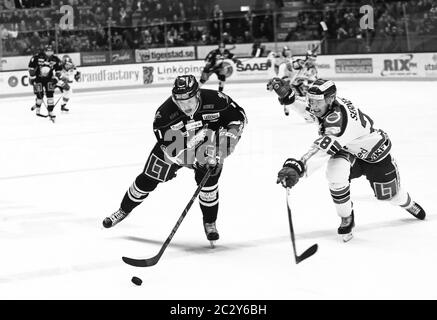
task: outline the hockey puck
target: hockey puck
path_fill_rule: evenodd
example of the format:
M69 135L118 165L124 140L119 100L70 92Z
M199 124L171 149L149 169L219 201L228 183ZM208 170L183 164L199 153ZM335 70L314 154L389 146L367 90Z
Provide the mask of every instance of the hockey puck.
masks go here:
M142 280L140 278L134 276L134 278L133 276L131 280L135 285L140 286L142 284Z

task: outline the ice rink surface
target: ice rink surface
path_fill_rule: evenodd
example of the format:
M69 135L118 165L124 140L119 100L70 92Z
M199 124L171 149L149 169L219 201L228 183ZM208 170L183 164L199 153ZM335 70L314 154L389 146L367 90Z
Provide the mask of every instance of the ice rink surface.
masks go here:
M338 95L349 99L375 121L375 127L384 129L394 142L392 152L398 163L403 185L427 212L427 220L419 221L402 209L376 200L366 178L353 181L351 191L355 210L356 226L353 240L344 244L335 232L340 222L330 196L323 168L307 179L302 179L292 191L291 200L298 253L302 252L312 244L319 243L319 252L297 266L294 262L288 224L284 189L275 184L277 173L286 157L300 157L317 137L317 127L306 123L295 114L285 117L274 93L267 92L264 84L227 84L224 91L246 110L249 123L234 154L227 159L220 182L220 205L217 225L221 238L212 250L204 234L199 205L196 201L158 264L149 268L135 268L122 263L121 256L148 257L155 255L169 234L195 189L194 173L187 169L179 170L177 178L159 186L127 219L112 229L102 229L101 220L117 209L126 190L141 170L155 141L152 126L155 110L169 96L170 88L154 88L73 94L70 114L58 114L56 125L29 112L34 97L0 99L0 247L1 257L0 280L0 299L321 299L437 299L437 205L435 201L437 175L434 166L437 149L435 82L337 82ZM138 288L130 280L132 276L140 277L144 283ZM204 86L216 90L216 84Z

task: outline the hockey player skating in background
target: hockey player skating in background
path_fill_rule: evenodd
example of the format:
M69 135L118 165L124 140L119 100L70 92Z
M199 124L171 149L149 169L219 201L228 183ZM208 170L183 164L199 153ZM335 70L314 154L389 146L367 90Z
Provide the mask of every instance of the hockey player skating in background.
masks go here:
M231 66L224 60L231 60L238 65L241 61L235 57L233 53L232 53L226 48L224 43L220 43L218 48L213 50L209 53L205 59L206 63L201 75L200 82L200 87L207 82L210 76L214 73L216 74L219 81L219 86L218 91L222 92L224 88L224 83L226 80L228 72L228 68Z
M198 185L209 167L214 170L199 194L200 207L203 214L204 229L208 240L213 241L220 239L216 224L219 202L219 190L218 183L224 160L234 149L241 136L246 122L246 118L244 110L228 96L215 90L200 89L196 78L192 75L183 75L176 78L172 91L172 95L157 110L153 124L154 132L158 140L149 156L144 169L137 177L125 194L119 210L103 220L103 225L106 229L112 227L121 221L153 191L160 183L168 181L176 176L176 172L183 167L192 168Z
M291 68L293 60L292 52L288 46L283 46L282 51L277 53L273 51L270 52L267 57L267 64L268 68L273 67L274 75L281 78L291 77L293 72L292 68Z
M46 117L41 114L40 110L45 94L47 98L47 105L48 115L51 121L54 122L56 117L53 112L54 106L54 93L56 86L57 78L60 74L61 68L61 63L58 57L54 55L53 49L51 45L47 45L43 51L34 55L31 59L28 66L29 68L29 82L33 87L34 92L36 96L36 101L32 109L36 111L36 115Z
M319 124L319 136L310 148L300 159L291 158L287 159L278 174L277 183L281 183L285 188L291 188L303 177L311 174L324 163L327 162L327 168L326 175L331 195L338 214L341 218L341 223L338 229L338 233L343 236L343 240L348 242L352 237L352 230L355 224L353 204L350 198L350 181L364 175L368 180L376 198L380 200L385 200L406 210L415 217L421 220L425 219L425 212L419 204L412 200L410 196L400 184L399 172L391 152L391 142L387 134L383 131L374 127L373 120L356 107L348 100L336 96L336 85L331 81L319 79L308 89L307 97L309 110L316 117ZM295 93L284 80L277 78L270 81L282 102L287 105L295 103Z
M73 78L76 82L80 80L81 73L77 69L72 60L70 56L66 55L62 57L60 78L57 84L57 86L61 91L63 95L62 98L61 111L67 112L70 110L66 106L71 96L71 89L70 84L73 83Z
M297 59L287 64L286 69L290 73L285 77L281 78L288 81L291 86L294 90L295 94L299 97L305 97L308 89L311 84L318 78L318 75L315 63L317 56L313 51L309 50L308 51L304 59ZM289 106L284 105L284 112L287 117L290 112ZM304 119L308 122L314 122L314 119L311 117L307 117Z

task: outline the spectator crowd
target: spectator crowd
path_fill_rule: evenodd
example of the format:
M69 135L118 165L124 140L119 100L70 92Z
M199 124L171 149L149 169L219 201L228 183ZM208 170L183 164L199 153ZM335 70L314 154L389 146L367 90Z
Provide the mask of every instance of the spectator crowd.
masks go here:
M223 12L218 4L212 1L196 0L14 0L15 10L5 7L5 2L0 2L0 26L7 30L11 31L4 42L3 51L10 55L31 54L47 43L53 43L59 52L94 51L134 49L146 49L152 47L216 44L221 40L227 43L246 43L274 41L274 7L278 13L276 21L280 24L282 11L286 10L281 1L265 1L262 10L239 12ZM355 0L305 0L306 7L298 13L295 27L290 28L286 40L295 41L320 39L326 36L338 51L345 50L341 45L355 43L356 47L352 46L355 51L396 51L404 42L398 40L408 36L433 36L437 34L437 0L422 0L400 1L376 0L365 1ZM59 8L64 5L69 5L73 8L74 30L60 30L56 33L55 28L64 14L59 12ZM362 15L359 9L362 4L371 4L374 11L374 30L361 30L359 21ZM318 25L320 21L325 21L329 28L326 35L322 31Z

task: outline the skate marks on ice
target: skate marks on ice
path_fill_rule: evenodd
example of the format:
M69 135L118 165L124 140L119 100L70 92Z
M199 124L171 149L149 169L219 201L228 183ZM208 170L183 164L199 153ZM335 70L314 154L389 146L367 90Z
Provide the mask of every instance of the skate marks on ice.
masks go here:
M289 235L257 239L252 239L232 243L227 243L222 240L216 243L213 249L206 240L204 245L197 242L175 242L169 244L169 248L174 248L180 252L170 251L166 254L170 258L177 258L184 257L188 254L212 254L215 252L229 252L253 248L262 247L284 243L290 243ZM437 222L437 215L429 215L425 221L420 221L412 217L406 217L401 219L372 223L354 227L354 235L361 234L368 231L383 230L389 228L407 227L417 223ZM325 229L298 233L295 239L310 240L318 240L323 239L341 244L342 240L336 232L336 228L334 225L332 229ZM132 236L121 236L120 239L144 243L158 246L162 246L164 240L158 240ZM348 243L360 243L365 242L364 237L355 237ZM145 252L138 252L138 256L145 257L145 255L153 255L155 251Z

